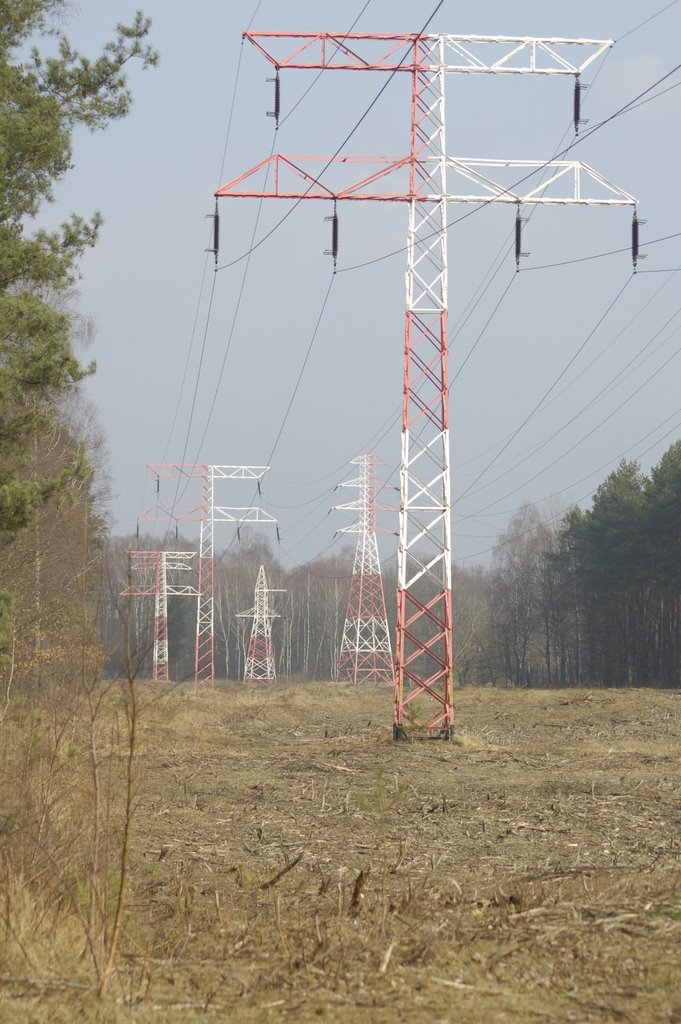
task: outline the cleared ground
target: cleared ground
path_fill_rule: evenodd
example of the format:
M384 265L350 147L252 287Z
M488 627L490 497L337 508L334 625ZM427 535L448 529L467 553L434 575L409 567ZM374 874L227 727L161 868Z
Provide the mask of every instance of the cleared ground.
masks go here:
M439 1022L681 1022L681 694L652 691L531 691L466 689L457 694L457 740L393 744L389 735L391 693L383 688L326 684L253 688L232 686L202 693L178 689L159 700L144 686L130 895L117 974L107 1005L98 1006L74 967L60 976L57 964L41 979L6 977L0 987L0 1019L10 1021L224 1021Z

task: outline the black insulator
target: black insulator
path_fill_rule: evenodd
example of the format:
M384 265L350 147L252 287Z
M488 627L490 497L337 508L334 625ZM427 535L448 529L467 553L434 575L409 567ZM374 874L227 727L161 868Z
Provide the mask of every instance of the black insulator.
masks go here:
M178 540L179 534L179 526L176 522L175 537L175 539Z
M640 253L639 246L639 229L640 225L645 223L645 220L641 220L638 218L636 210L634 210L632 221L632 260L634 272L636 272L638 261L645 258L645 254Z
M205 250L207 252L212 252L214 255L216 267L217 266L219 249L219 219L218 202L216 198L215 205L215 209L214 214L208 215L213 221L213 242L212 247Z
M573 102L573 117L575 134L578 133L580 124L587 123L581 116L581 92L589 87L580 83L579 77L576 77L575 82Z
M155 483L156 493L160 493L160 479L157 475Z
M334 271L336 269L339 247L339 223L338 219L336 202L334 199L334 209L333 214L329 217L325 218L326 221L330 221L332 225L332 238L331 247L329 250L325 250L325 255L329 255L332 256L334 264Z
M136 526L136 538L139 539L139 521L137 521Z
M238 525L237 526L237 538L239 543L241 542L240 529Z
M516 271L519 271L520 258L528 256L530 254L522 251L522 225L523 221L520 214L520 210L518 208L515 223L515 253Z
M216 199L215 212L213 218L213 251L216 264L218 260L219 246L219 213L217 200Z
M279 527L277 526L275 527L276 531L277 541L279 542L281 541L281 537Z
M257 487L258 495L262 497L261 483L260 481L257 481Z
M268 82L274 82L274 111L267 111L267 116L275 118L275 128L278 128L279 124L281 104L281 95L279 69L278 68L274 78L267 79Z

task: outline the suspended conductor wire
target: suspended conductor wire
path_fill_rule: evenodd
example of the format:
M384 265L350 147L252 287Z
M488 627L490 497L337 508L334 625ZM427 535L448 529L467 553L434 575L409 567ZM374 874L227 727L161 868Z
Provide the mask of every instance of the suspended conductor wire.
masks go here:
M457 504L472 491L475 486L496 462L543 404L584 349L596 331L604 321L621 297L634 275L632 274L627 279L615 297L584 340L573 354L570 359L534 407L497 453L456 500L453 505Z
M455 375L450 382L451 389L474 352L506 296L515 278L515 273L501 296L480 333L465 357ZM518 220L516 220L515 230L511 231L507 239L503 244L500 253L505 251L510 242L509 252L515 247L511 240L515 233L516 265L518 261L519 238L518 233ZM499 262L482 294L483 296L494 278L500 270L504 262ZM595 81L603 67L609 53L606 53L605 58L600 64L591 84ZM525 218L528 222L537 211L538 207L533 207ZM499 259L499 253L490 266L487 274L491 274L495 264ZM564 133L558 145L559 149L569 131L569 126ZM471 314L470 313L464 320L456 334L465 326ZM450 342L456 335L450 333ZM546 168L542 168L539 173L543 173ZM475 309L478 303L476 302L471 313Z
M681 267L669 271L671 276L657 289L620 331L615 334L604 348L594 356L594 358L543 406L544 411L570 389L612 346L636 321L671 281L674 274L680 271ZM626 371L671 322L672 316L620 371L573 417L545 440L537 443L519 454L524 457L533 455L580 415L595 404L605 392L616 386ZM498 441L487 449L464 462L458 464L458 468L468 465L496 448ZM515 457L506 460L501 465L507 465L512 463L516 466L520 464ZM464 475L457 472L457 479L462 479ZM681 312L680 308L674 316Z
M187 354L185 361L180 388L161 461L165 463L167 455L176 425L183 396L194 344L204 290L209 257L210 253L206 252L199 291Z
M219 372L210 407L201 439L197 447L199 453L205 441L217 400L225 369L227 360L233 339L240 310L251 260L252 250L245 263L239 290ZM258 228L265 198L260 198L252 233L252 240L254 239ZM270 169L268 164L266 171L263 192L267 185ZM274 151L276 136L274 133L270 156Z
M650 431L616 456L580 479L572 482L569 486L573 487L585 481L602 472L625 457L630 451L649 437L681 411L681 406ZM528 529L520 532L519 536L524 536L533 532L538 527L547 526L564 516L568 511L581 505L581 503L591 497L594 492L592 488L576 500L560 509L544 520ZM635 462L639 461L669 436L678 432L681 427L681 420L635 457ZM456 562L465 562L497 550L511 542L510 537L508 541L503 540L469 555L456 558ZM559 496L562 492L555 492L542 500L546 501ZM507 515L518 510L513 509L498 513L494 515Z
M681 407L678 407L644 435L631 444L617 455L578 479L570 482L567 489L571 489L601 473L615 462L619 461L640 444L656 433L672 419L678 416L681 412ZM481 522L486 519L512 515L519 509L516 507L495 512L484 512L477 516L458 516L458 522L467 519L477 519ZM680 423L676 424L659 437L647 448L638 454L637 460L647 454L671 434L678 430ZM564 492L565 488L560 491L555 491L541 499L537 504L543 504L559 496ZM582 501L588 494L567 506L564 511Z
M599 259L631 251L631 247L627 246L622 248L571 259L554 263L525 268L521 270L521 274L525 274L532 271L550 269L566 266ZM646 248L653 245L676 238L681 237L681 232L676 232L671 234L650 240L646 239L644 243ZM646 272L639 269L637 274ZM669 272L673 272L674 268L670 268Z
M193 324L179 392L169 432L161 461L165 462L177 421L182 400L195 339L208 264L208 253L206 253L201 279ZM242 38L235 74L219 177L221 180L223 172L231 132L243 54L243 40ZM197 375L192 404L191 417L193 417L198 388L199 379ZM262 0L258 0L252 14L249 24L249 29L262 4ZM208 318L204 332L201 359L202 363L205 350L208 322ZM184 452L186 456L191 426L191 418L185 439ZM174 513L179 491L179 481L178 479L172 509ZM165 546L170 526L168 525L162 546ZM212 305L214 286L213 281L209 309Z
M681 352L680 345L671 355L613 410L578 440L567 449L531 477L494 501L478 510L478 513L483 513L524 488L572 453L623 408ZM560 429L564 429L577 419L577 417L593 405L596 401L615 381L611 381L594 399ZM500 480L510 472L514 472L524 459L509 470L471 493L476 494ZM665 338L664 343L678 333L678 327ZM550 442L560 431L556 433L544 441L541 447ZM681 312L680 308L668 322Z
M273 445L266 462L269 466L272 461L290 414L317 337L329 299L335 278L335 274L332 274L305 354L295 385ZM234 544L234 537L231 542L215 564L219 564ZM255 490L251 503L252 505L259 490Z
M280 122L281 127L301 104L319 80L326 69L321 68L310 84L305 90ZM353 30L372 2L372 0L366 0L362 8L345 34L342 38L341 42L345 41L347 37ZM333 52L335 54L341 46L339 42Z
M398 249L400 250L396 250L395 253L387 254L389 255L393 255L397 253L398 252L403 252L403 249ZM611 117L619 116L620 113L623 113L621 112L619 112L614 115ZM258 245L262 243L261 242L265 241L264 237L258 244ZM596 129L592 129L590 133L591 134ZM345 142L341 143L341 147L346 143L343 143ZM276 226L279 226L279 224L277 225L275 225L275 226L272 230L276 228ZM383 256L385 257L380 257L381 259L383 258L387 258L387 256ZM340 272L345 272L345 270L341 270ZM325 168L321 173L324 173ZM354 269L352 268L344 268L347 269ZM294 211L290 210L289 213ZM470 211L472 212L476 212L475 209L474 211ZM611 120L613 118L611 118L607 120ZM625 108L624 108L623 111L627 109ZM371 262L375 262L376 261L371 261ZM363 265L367 265L365 264L360 264ZM652 97L650 98L654 98L656 97ZM604 122L602 123L606 123L608 122ZM562 152L566 152L568 151L564 151ZM463 219L465 218L461 218L459 219ZM459 221L455 221L455 223L457 222ZM333 474L329 474L330 476ZM300 202L300 201L301 200L297 201ZM479 209L479 208L480 207L476 208ZM324 478L325 477L321 478L324 479ZM600 72L600 67L599 70ZM655 86L651 87L652 88ZM596 126L599 127L601 126ZM287 218L282 218L285 219ZM242 258L244 257L239 257ZM233 264L228 264L231 265ZM327 166L329 166L328 164ZM468 215L470 215L469 213ZM379 260L375 260L377 261ZM437 11L437 8L436 9ZM601 66L602 68L602 65ZM387 86L387 83L386 84ZM287 215L288 217L288 214Z
M300 386L304 373L314 346L335 279L335 275L332 273L320 310L298 377L288 404L282 421L271 450L267 459L267 464L271 464L273 458L287 422Z
M470 348L455 374L450 383L450 389L454 385L460 375L474 352L507 295L516 278L515 273L509 281L505 289L501 295L476 339Z
M215 293L216 275L213 274L208 306L203 334L198 366L194 386L190 412L180 464L185 463L196 406L205 353L211 314ZM176 481L175 490L170 512L172 518L177 505L182 478L178 476ZM170 530L169 524L164 537L163 545L164 547ZM189 482L185 481L185 490Z
M274 226L253 245L250 250L231 261L216 268L218 271L230 268L245 259L250 253L258 248L274 234L291 215L303 201L315 185L319 184L322 177L333 163L335 159L358 130L376 105L411 52L411 47L407 47L404 54L361 116L316 177L311 177L311 181L303 196L294 201L292 205ZM423 34L430 23L443 5L446 0L440 0L418 34Z
M620 42L646 25L677 4L680 0L671 0L671 2L667 4L656 12L645 19L631 29L626 32L615 41Z
M260 221L265 197L261 197L259 203L253 228L250 245L225 349L212 400L201 439L198 446L199 453L205 441L217 400L234 334L241 306L256 235ZM309 92L321 75L321 71L294 107L285 118L278 122L273 135L271 148L269 156L273 156L277 135L277 130L291 114ZM350 33L372 1L368 0L354 21L344 38ZM228 128L228 139L231 128L236 92L235 88L231 107ZM270 167L268 162L262 191L266 189L270 171ZM220 175L222 179L227 148L226 141ZM259 5L249 23L249 28L257 14ZM241 61L243 50L243 37L239 60ZM334 224L335 232L337 238L337 220ZM338 43L335 50L341 47Z
M510 194L535 175L541 173L555 160L566 155L572 148L586 139L612 121L636 108L640 100L669 77L681 69L681 63L672 69L622 107L587 131L576 137L567 147L558 151L541 166L532 170L503 191ZM391 251L349 267L342 267L338 269L339 274L348 273L365 268L407 252L407 246L402 246ZM497 198L491 198L483 201L455 219L447 223L447 227L454 227L496 202ZM435 237L440 231L434 231L429 235L424 236L424 241L429 237ZM653 96L649 100L657 99L669 90Z

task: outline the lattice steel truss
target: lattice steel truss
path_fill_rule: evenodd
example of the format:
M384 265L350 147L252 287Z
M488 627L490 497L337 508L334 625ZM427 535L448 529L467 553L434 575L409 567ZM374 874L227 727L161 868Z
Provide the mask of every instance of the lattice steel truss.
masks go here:
M352 464L360 466L358 476L352 480L342 482L339 486L359 489L358 500L335 506L337 509L357 511L358 517L354 524L342 528L340 532L358 534L337 672L337 680L347 680L356 685L371 682L394 682L394 670L376 536L377 489L375 456L367 454L352 460Z
M200 540L198 569L196 650L195 657L195 677L197 681L213 682L215 674L214 637L214 579L215 567L214 528L216 523L250 524L259 523L275 524L277 520L258 506L237 507L231 506L216 506L214 502L215 480L242 480L259 482L270 467L263 466L200 465L176 464L150 464L148 468L159 478L168 477L183 480L199 479L201 483L201 500L199 505L173 504L171 508L158 504L139 515L139 520L164 521L194 521L200 523Z
M393 732L396 739L409 733L451 738L454 721L451 573L449 415L447 312L447 204L451 202L537 204L636 205L636 200L585 165L571 160L532 163L530 170L543 169L551 179L527 190L491 179L490 172L527 171L528 162L475 160L447 157L445 142L445 78L447 74L525 74L571 76L577 81L581 73L613 44L610 40L536 38L513 36L246 32L245 37L279 70L294 68L405 73L411 78L410 154L396 158L371 158L340 154L332 158L273 156L269 190L256 189L252 177L267 160L217 190L216 197L242 197L406 202L409 208L400 491L399 563ZM463 193L448 190L447 172L463 175L468 189ZM375 169L358 177L356 167L368 163ZM585 57L577 64L570 55ZM585 196L587 184L595 195Z
M272 620L281 616L271 611L269 600L270 594L286 592L268 588L265 567L261 565L258 573L254 595L254 607L247 612L239 613L237 617L254 619L245 663L244 682L276 683L276 676L274 650L272 640Z
M156 550L129 550L129 584L120 596L153 596L155 600L153 656L152 677L154 681L167 681L169 677L168 636L168 596L197 596L197 588L174 577L175 572L182 574L191 571L195 552Z

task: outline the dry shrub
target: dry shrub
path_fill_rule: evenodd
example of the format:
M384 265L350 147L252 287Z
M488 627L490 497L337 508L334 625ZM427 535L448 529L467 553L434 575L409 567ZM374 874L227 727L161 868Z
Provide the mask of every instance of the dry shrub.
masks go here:
M129 787L132 718L129 700L132 689L54 678L38 690L17 696L8 704L0 724L0 841L2 873L0 931L0 963L4 972L33 972L73 976L101 987L112 967L109 963L121 890L122 852L130 824Z

